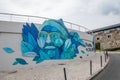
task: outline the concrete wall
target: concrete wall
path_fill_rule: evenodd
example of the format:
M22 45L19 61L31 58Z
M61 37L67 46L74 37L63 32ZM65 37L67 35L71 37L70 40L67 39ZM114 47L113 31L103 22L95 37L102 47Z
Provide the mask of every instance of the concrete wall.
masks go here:
M22 55L20 46L22 38L21 34L23 25L24 24L26 23L14 22L12 22L0 21L0 71L10 71L15 70L19 68L30 67L36 66L36 63L31 60L34 58L28 57L23 57ZM86 57L88 56L87 54L89 54L89 56L92 55L94 54L94 51L86 51L86 48L90 48L91 47L87 47L85 48L80 46L79 48L79 52L81 52L77 55L76 59L77 58L81 57L79 56ZM87 43L88 43L92 44L93 38L92 36L87 34L88 33L80 32L76 31L80 34L80 37ZM26 60L29 64L30 65L18 65L14 66L12 65L15 60L15 58L22 58ZM8 47L12 48L15 52L11 54L7 54L3 49L4 47ZM86 54L83 54L82 55L81 50L84 50ZM39 25L41 24L36 24L37 27L41 26ZM41 62L40 65L42 65ZM69 31L71 31L70 29Z

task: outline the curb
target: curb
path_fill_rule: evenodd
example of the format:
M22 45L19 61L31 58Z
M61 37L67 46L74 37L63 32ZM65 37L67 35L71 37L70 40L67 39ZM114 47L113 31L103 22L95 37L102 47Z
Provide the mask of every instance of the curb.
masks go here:
M85 80L91 80L102 72L107 66L109 62L109 56L108 59L104 66L105 67L103 67L96 72L93 73L92 76L89 76L88 79Z

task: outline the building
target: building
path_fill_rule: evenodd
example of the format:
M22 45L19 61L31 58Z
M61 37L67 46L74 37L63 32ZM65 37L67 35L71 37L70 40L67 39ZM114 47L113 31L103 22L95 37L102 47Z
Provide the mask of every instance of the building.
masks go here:
M112 25L97 29L90 31L88 33L92 32L94 36L96 45L96 48L99 49L103 50L106 49L111 50L116 49L120 49L120 23L118 24Z

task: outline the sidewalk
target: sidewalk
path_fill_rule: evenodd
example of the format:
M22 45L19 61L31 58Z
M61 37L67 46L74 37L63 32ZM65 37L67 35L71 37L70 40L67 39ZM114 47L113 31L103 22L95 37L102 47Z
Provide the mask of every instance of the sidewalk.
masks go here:
M5 80L65 80L64 75L63 67L64 69L65 67L66 71L67 80L88 80L99 71L103 69L106 64L108 63L108 58L106 62L105 63L105 59L104 54L102 54L96 53L96 54L88 58L82 59L66 60L51 60L53 61L49 60L45 61L37 66L33 68L29 68L19 69L16 73L12 73L8 75L4 76ZM90 60L92 60L92 75L90 75ZM102 56L102 66L101 68L101 63L100 56Z

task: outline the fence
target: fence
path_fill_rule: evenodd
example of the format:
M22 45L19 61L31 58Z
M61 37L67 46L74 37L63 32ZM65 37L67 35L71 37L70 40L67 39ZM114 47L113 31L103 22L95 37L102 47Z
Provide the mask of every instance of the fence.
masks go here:
M3 21L17 22L30 22L31 23L32 22L40 24L44 22L46 20L51 18L41 17L37 16L25 15L16 14L4 13L0 13L0 20ZM83 26L69 22L65 21L64 22L67 28L76 30L85 32L90 31L89 29Z

